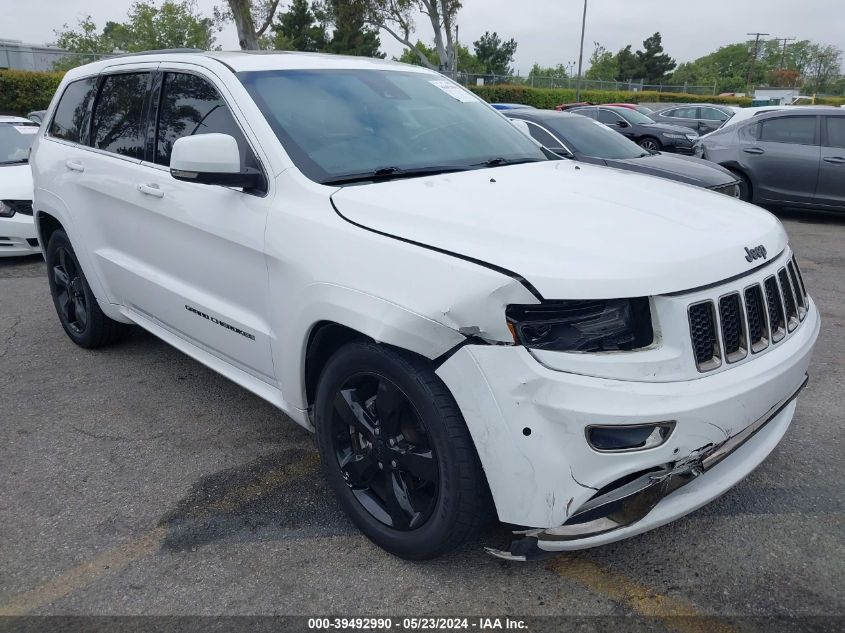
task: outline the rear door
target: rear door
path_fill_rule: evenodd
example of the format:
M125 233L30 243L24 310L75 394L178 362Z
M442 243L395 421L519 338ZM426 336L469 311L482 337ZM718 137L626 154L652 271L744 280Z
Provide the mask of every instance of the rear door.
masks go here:
M838 116L822 116L822 137L821 158L818 183L816 191L815 202L820 205L831 206L845 209L845 115Z
M255 191L180 181L170 176L169 165L173 144L181 137L219 132L234 137L241 152L242 166L264 171L253 142L247 139L230 96L215 76L194 67L164 64L155 77L151 99L147 149L143 161L135 166L125 192L128 203L114 230L121 239L114 246L112 268L126 294L121 298L128 306L185 339L263 381L271 384L275 381L270 345L268 275L264 252L264 233L271 200L267 185Z
M820 152L817 117L812 115L800 116L784 116L766 119L758 123L742 142L740 159L750 174L756 191L755 200L760 202L810 204L814 201L819 172Z

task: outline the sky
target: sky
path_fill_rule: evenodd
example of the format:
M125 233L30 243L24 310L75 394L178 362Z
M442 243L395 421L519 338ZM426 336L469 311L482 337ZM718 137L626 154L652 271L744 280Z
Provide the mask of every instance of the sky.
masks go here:
M585 69L596 40L613 52L630 43L637 49L645 38L658 31L662 34L665 50L679 62L689 61L708 53L722 45L747 39L747 32L764 32L773 37L794 37L833 44L845 50L845 0L709 0L703 3L686 0L589 0L584 51ZM514 66L521 74L526 74L535 62L545 66L577 62L583 0L463 0L464 6L458 16L461 43L470 44L486 31L496 31L505 39L513 37L518 43ZM54 42L54 31L66 23L75 25L79 17L90 14L100 27L108 20L122 21L133 0L0 0L0 39L15 39L30 43ZM235 27L230 23L216 38L223 49L237 49ZM382 33L382 49L389 57L401 55L402 46L386 33ZM223 4L225 0L196 0L200 10L210 16L214 6ZM415 35L426 41L431 39L431 27L421 19Z

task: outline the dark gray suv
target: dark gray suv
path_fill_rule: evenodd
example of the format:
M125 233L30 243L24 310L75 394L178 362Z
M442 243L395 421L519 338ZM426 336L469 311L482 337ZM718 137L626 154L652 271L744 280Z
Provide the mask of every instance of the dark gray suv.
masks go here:
M792 109L769 112L744 122L729 126L701 138L695 146L695 155L715 162L734 172L740 178L742 199L761 204L796 207L808 207L845 211L845 111L826 108L796 106Z

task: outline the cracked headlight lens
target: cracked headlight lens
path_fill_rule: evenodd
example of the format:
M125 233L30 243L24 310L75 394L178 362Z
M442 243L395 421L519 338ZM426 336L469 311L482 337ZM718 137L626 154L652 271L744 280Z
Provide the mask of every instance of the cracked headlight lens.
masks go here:
M652 343L654 338L648 297L628 299L552 301L534 305L509 305L506 314L509 327L516 343L532 349L576 352L628 351L645 347Z

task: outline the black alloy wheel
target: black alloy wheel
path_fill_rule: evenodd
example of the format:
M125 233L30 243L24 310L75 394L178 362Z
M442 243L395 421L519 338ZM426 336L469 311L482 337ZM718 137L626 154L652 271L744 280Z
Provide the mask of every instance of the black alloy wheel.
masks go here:
M48 270L48 281L55 308L65 332L74 343L85 348L94 348L108 345L122 338L128 330L128 326L105 315L99 305L87 281L78 259L67 235L63 230L56 230L50 235L45 252L45 259Z
M56 305L63 323L73 332L82 335L86 329L89 320L87 302L82 278L76 260L63 245L56 249L55 255L56 259L51 272L56 288Z
M334 451L343 476L354 496L365 510L378 521L397 530L412 530L426 522L431 515L437 498L439 477L437 460L419 416L405 394L386 377L368 373L351 376L336 394L332 416L332 432Z
M661 151L662 147L660 143L657 139L650 137L645 137L638 142L639 146L649 152L654 153Z
M492 500L473 440L457 402L427 359L403 350L361 338L345 344L332 355L320 373L314 400L314 418L317 442L325 477L347 515L369 539L394 555L413 560L431 559L472 540L487 521L494 517Z

